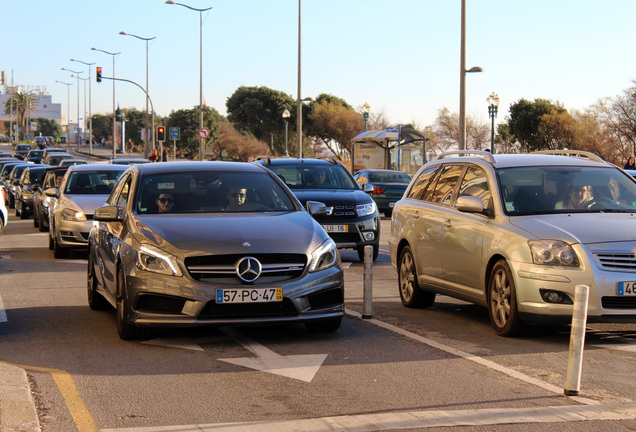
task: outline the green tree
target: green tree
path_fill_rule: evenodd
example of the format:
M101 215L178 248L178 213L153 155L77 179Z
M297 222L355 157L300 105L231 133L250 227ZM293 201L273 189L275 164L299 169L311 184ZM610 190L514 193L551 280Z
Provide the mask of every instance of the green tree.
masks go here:
M93 134L95 138L97 143L101 143L101 139L104 138L104 142L112 142L112 114L109 115L95 114L92 117L92 124Z
M10 115L13 113L16 117L16 123L20 128L18 135L19 140L21 135L23 138L27 130L27 121L31 114L37 107L37 97L31 93L25 93L18 90L12 94L5 104L5 114Z
M38 125L37 130L44 136L50 136L57 137L62 135L62 127L55 121L50 119L42 118L37 118L36 120Z
M294 130L296 113L295 102L292 97L282 92L265 87L251 87L241 86L227 99L226 106L229 120L241 131L248 132L260 141L269 142L274 136L274 147L272 151L277 154L282 154L284 150L284 123L282 114L285 109L290 110L289 126L290 130Z
M312 123L311 129L314 135L324 143L335 155L342 156L346 153L351 154L352 148L351 139L364 130L364 121L362 115L351 108L348 104L329 98L317 99L313 104L312 111L308 116Z
M177 148L184 154L194 154L194 158L198 158L199 150L199 106L196 106L191 109L183 109L171 112L164 121L166 128L175 127L180 127L180 139L177 143ZM210 136L205 141L205 153L207 153L207 149L213 149L218 146L217 143L220 138L220 127L222 123L227 123L227 119L221 115L213 108L203 106L203 127L210 129Z
M534 151L567 147L573 144L573 135L575 126L565 108L546 99L539 98L532 102L522 99L511 105L508 121L510 135L520 144L522 151Z

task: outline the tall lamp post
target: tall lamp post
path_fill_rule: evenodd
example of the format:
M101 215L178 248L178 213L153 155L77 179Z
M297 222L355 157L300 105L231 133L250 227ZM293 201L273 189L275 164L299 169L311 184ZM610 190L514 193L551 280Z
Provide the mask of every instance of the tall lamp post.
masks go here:
M67 83L57 80L54 82L62 84L67 86L67 146L69 142L70 144L69 122L69 116L70 92L70 87L73 83Z
M79 119L79 112L80 114L79 105L79 81L80 77L81 71L76 71L65 68L62 67L61 70L64 70L75 74L75 76L77 79L77 127L78 129L76 141L77 149L78 151L80 147L80 135L79 128L80 130Z
M149 42L157 37L146 38L120 31L119 34L131 36L146 42L146 101L145 129L144 138L144 157L148 156L149 147L148 143L149 131L149 123L148 100L148 69L149 46ZM152 146L153 150L155 148L154 133L154 129L152 133L153 135Z
M500 102L500 98L497 94L493 92L487 99L488 107L488 112L489 116L492 120L491 129L491 145L490 150L494 155L494 131L495 126L494 122L498 112L498 106Z
M92 102L91 81L91 70L90 66L96 63L88 63L80 60L74 59L70 59L70 61L78 62L88 66L88 70L89 96L88 95L89 103L89 111L88 109L89 117L89 153L91 154L93 153L92 146L93 141L92 126L92 111L91 107L92 105L91 100Z
M476 66L466 71L465 58L465 22L466 0L462 0L461 5L461 32L460 55L460 111L459 116L460 128L460 135L459 150L466 150L466 106L465 83L466 73L483 72L483 68Z
M76 77L84 82L84 112L83 123L82 132L85 136L86 130L86 93L86 82L89 81L89 78L82 78L78 76ZM71 76L75 77L75 74ZM78 121L78 126L79 124L79 119Z
M198 11L200 15L200 106L199 129L200 133L203 128L203 101L202 78L203 75L202 70L202 64L203 48L202 50L203 43L202 30L203 26L202 13L211 9L212 7L201 9L195 8L181 3L177 3L172 0L168 0L164 3L179 5L187 8L191 10ZM200 135L199 158L202 162L204 159L204 138Z
M289 156L288 151L288 120L291 114L290 114L289 110L285 109L282 114L283 120L284 118L285 128L285 151L284 156Z
M115 79L116 75L115 74L115 56L121 54L121 52L114 53L92 47L91 50L99 51L112 56L113 62L113 69L112 73L113 81L112 79L113 85L113 98L112 107L113 117L112 128L113 150L113 157L116 157L116 130L115 107ZM124 143L121 144L124 145Z
M367 131L368 120L369 118L370 106L366 101L365 103L362 107L362 111L363 117L365 124L365 131Z

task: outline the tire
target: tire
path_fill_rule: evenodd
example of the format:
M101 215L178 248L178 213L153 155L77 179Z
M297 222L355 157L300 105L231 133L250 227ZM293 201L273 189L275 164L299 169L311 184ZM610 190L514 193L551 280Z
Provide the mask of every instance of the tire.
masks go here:
M68 256L68 250L65 248L61 247L55 238L53 238L53 246L54 258L58 259L65 258Z
M14 209L15 207L15 201L14 197L10 194L9 195L9 200L8 205L10 209Z
M393 215L392 214L393 210L391 209L384 211L384 215L389 218Z
M20 213L19 206L14 206L15 208L15 216L18 217L20 216Z
M44 224L44 218L41 213L42 212L39 212L37 217L38 221L38 228L40 232L45 232L49 230L49 226Z
M511 270L509 266L505 260L500 260L495 265L490 276L488 286L488 307L491 324L497 334L504 337L511 337L520 334L523 327L523 322L520 317L518 311L515 285Z
M34 208L33 219L33 224L34 228L39 228L40 226L39 222L38 213L37 213Z
M414 258L411 250L409 246L405 246L400 253L398 264L398 284L400 297L403 305L409 308L428 308L434 304L436 293L428 291L424 291L419 287L416 268Z
M117 328L120 339L125 340L143 339L149 337L149 329L137 327L129 323L129 311L130 311L126 293L125 278L124 271L120 263L117 270L116 306L117 324Z
M102 295L97 292L97 281L95 273L93 253L91 251L89 246L88 258L87 273L87 290L88 304L90 309L98 311L107 309L110 305L104 298Z
M372 247L373 245L372 261L376 262L379 252L379 244L373 244ZM362 247L358 247L357 251L359 259L364 262L364 246L360 246Z
M334 318L318 320L310 321L306 322L305 325L308 331L313 332L332 333L338 330L341 324L342 317L337 317L339 318Z
M53 232L51 231L49 235L49 250L54 250L54 243L52 235L53 237Z
M20 219L25 220L23 219L28 219L29 214L28 213L26 209L23 201L20 201Z

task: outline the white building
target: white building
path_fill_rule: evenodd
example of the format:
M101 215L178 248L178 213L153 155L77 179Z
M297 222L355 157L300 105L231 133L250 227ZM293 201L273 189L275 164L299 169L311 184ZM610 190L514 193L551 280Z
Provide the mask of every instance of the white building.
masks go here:
M56 121L58 124L62 125L62 103L52 103L52 96L46 92L46 88L43 86L16 86L15 89L26 93L33 93L37 100L36 109L32 112L31 117L32 119L39 118L44 118ZM4 108L7 102L10 98L9 87L4 85L2 91L0 94L0 121L10 121L10 115L4 113Z

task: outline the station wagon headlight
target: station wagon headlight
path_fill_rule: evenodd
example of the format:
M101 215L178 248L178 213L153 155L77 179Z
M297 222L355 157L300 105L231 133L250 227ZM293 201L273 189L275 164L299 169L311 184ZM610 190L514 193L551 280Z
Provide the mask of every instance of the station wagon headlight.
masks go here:
M142 246L136 253L135 263L138 268L145 271L153 272L173 276L183 276L180 270L175 257L160 250L149 246Z
M309 267L309 272L313 272L326 269L336 264L338 256L336 244L332 239L328 239L320 245L311 255L311 261Z
M534 264L545 265L579 267L579 262L577 256L573 248L568 244L562 241L554 240L537 240L537 241L528 241L530 247L533 261Z
M372 203L357 205L356 208L356 212L359 217L367 216L368 215L373 214L376 210L376 206L375 202L370 202Z
M85 214L79 210L70 208L66 208L62 210L61 215L62 220L71 221L85 221L87 220Z

